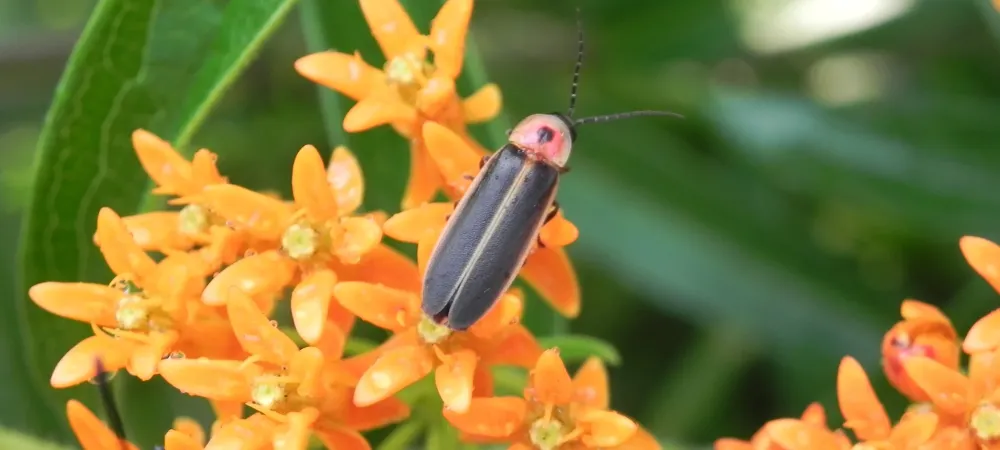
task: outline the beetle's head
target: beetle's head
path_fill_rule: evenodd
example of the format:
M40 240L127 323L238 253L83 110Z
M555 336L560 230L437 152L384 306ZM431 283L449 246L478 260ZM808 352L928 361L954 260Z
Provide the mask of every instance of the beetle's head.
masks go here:
M559 168L565 167L571 153L576 134L575 128L570 119L561 114L553 113L549 114L536 114L528 116L515 126L511 132L509 138L510 143Z

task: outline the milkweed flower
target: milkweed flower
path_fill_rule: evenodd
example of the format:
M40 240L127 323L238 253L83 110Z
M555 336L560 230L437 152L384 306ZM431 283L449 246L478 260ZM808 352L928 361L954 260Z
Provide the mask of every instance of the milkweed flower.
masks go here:
M294 286L290 301L295 328L305 342L314 343L321 337L329 316L343 329L349 328L353 317L337 305L330 302L333 287L342 279L372 280L403 287L419 285L416 268L410 260L381 244L381 226L374 216L354 216L363 198L363 179L357 161L345 147L338 147L333 153L329 167L324 167L323 159L315 147L306 144L298 153L292 166L292 193L295 201L291 203L232 184L218 184L205 187L197 194L181 198L181 202L202 204L238 230L246 232L253 241L268 244L258 247L262 251L245 257L222 270L206 287L200 298L208 305L223 305L229 290L238 287L253 297L266 313L269 305L286 286Z
M193 356L238 357L243 356L224 315L199 303L198 294L205 284L200 260L185 253L170 256L157 263L133 241L121 218L108 207L99 212L97 231L101 241L100 249L108 265L117 276L110 285L72 282L43 282L29 288L29 297L41 308L63 317L91 324L95 334L75 345L57 364L50 379L51 386L59 388L71 387L96 375L93 361L99 356L109 371L125 368L140 379L147 380L153 376L162 357L176 351Z
M960 239L960 248L969 265L998 292L1000 292L1000 246L984 238L970 236L966 236ZM990 352L1000 348L1000 309L996 309L977 321L970 329L962 343L963 350L970 354Z
M299 349L292 339L277 329L244 292L234 288L228 298L227 311L235 333L243 347L251 356L243 361L199 359L171 359L161 363L161 373L166 381L184 392L219 402L245 404L258 412L246 420L235 418L222 423L211 441L239 441L244 447L256 442L281 442L289 446L276 448L304 448L311 432L316 432L321 439L345 440L363 442L359 432L391 424L409 416L408 405L394 398L388 398L367 407L355 407L351 401L355 379L342 367L340 358L346 337L337 326L324 327L324 334L315 345ZM233 426L246 431L241 433L232 430Z
M915 356L925 356L930 357L953 369L959 368L960 344L957 333L950 321L940 310L932 305L914 300L903 300L900 310L903 320L894 325L884 336L882 344L882 364L886 377L895 388L913 401L918 402L928 401L929 397L911 380L903 369L903 362L908 358Z
M455 80L462 70L467 30L473 7L473 0L447 0L432 22L430 36L421 35L398 0L360 0L361 9L374 37L380 46L387 62L382 70L369 66L357 52L353 55L330 51L307 55L296 61L295 68L303 76L312 81L340 92L358 102L344 116L343 127L347 132L360 132L380 125L391 124L401 135L410 140L410 177L402 203L403 210L414 207L431 199L442 183L441 175L428 158L421 130L425 121L439 121L469 140L464 124L488 121L498 114L500 107L500 91L496 85L488 84L464 100L456 93ZM434 53L434 63L427 61L427 49Z
M717 439L714 443L714 450L785 450L775 444L769 432L769 428L771 424L785 419L775 419L767 423L763 426L753 435L749 441L726 437ZM827 417L824 409L822 405L818 403L810 403L799 418L801 422L819 427L827 427Z
M580 290L575 270L563 247L575 241L578 235L576 227L559 212L554 218L542 227L539 236L540 242L528 256L519 274L528 283L561 314L567 317L576 317L580 310ZM453 132L437 123L430 122L424 125L424 133L433 159L445 175L447 182L455 191L457 198L461 197L469 187L470 179L478 172L481 159L474 150ZM448 218L454 209L454 204L438 202L425 204L393 215L383 224L383 230L387 236L403 242L417 243L424 239L435 240L445 227Z
M466 411L462 412L445 408L443 414L448 421L465 434L466 440L482 443L511 443L511 449L538 449L542 450L599 448L604 449L661 449L656 439L629 418L609 409L608 381L605 367L598 358L589 358L572 379L555 348L542 353L530 373L523 397L475 397Z
M132 450L138 450L137 446L121 438L84 405L78 401L72 399L67 402L66 411L70 426L83 450L107 450L111 449ZM175 420L172 429L166 433L164 443L163 450L203 450L205 432L197 422L188 418L182 417Z
M335 296L342 305L363 320L393 333L392 337L364 357L371 361L371 365L361 376L354 394L354 403L362 407L381 401L434 372L435 384L446 408L464 412L475 393L491 394L492 376L487 369L493 365L512 365L528 367L542 350L534 337L519 321L522 310L522 299L515 293L507 292L486 315L466 331L453 331L423 314L420 307L420 297L411 291L400 290L377 284L358 282L341 282L334 290Z

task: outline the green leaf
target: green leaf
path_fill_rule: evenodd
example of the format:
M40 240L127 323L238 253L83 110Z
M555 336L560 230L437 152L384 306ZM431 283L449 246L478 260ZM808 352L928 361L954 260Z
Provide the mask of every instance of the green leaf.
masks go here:
M405 450L411 447L411 443L425 430L426 423L418 420L410 420L399 425L387 436L382 440L376 448L378 450Z
M621 355L613 345L596 337L581 335L559 335L539 338L539 342L542 348L549 348L558 347L563 361L568 364L581 363L591 357L597 357L605 363L616 366L621 364Z
M32 436L21 433L17 431L5 428L0 428L0 448L4 448L26 450L67 450L70 448L51 442L41 440Z
M26 215L21 247L22 266L19 301L8 302L17 314L3 314L13 322L3 326L10 333L18 330L25 345L17 359L26 364L10 384L25 390L19 394L25 409L3 418L33 432L62 440L70 439L62 411L67 397L78 397L91 407L96 403L91 385L55 392L45 382L58 359L87 333L87 327L51 315L28 303L23 293L31 286L42 281L79 281L106 282L111 276L92 241L98 209L107 206L124 216L137 211L149 181L136 160L130 138L132 131L143 127L178 145L182 151L202 121L294 4L292 0L234 0L225 5L197 0L148 1L132 0L104 0L98 4L71 56L56 93L38 144L38 168L31 204ZM126 420L141 447L159 443L173 416L169 406L156 404L155 398L141 398L144 415ZM153 423L158 430L144 429L143 423Z

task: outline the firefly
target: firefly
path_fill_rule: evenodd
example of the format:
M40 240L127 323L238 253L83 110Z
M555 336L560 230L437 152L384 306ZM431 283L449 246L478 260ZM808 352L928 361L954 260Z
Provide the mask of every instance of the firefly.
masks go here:
M560 176L569 170L567 165L579 125L643 116L681 116L675 113L659 111L635 111L573 119L584 52L583 30L577 10L578 47L567 113L534 114L526 117L508 132L508 142L494 153L483 158L479 172L451 214L427 263L422 288L422 311L437 323L458 331L467 329L486 314L511 284L536 244L541 227L557 214L559 207L555 199Z

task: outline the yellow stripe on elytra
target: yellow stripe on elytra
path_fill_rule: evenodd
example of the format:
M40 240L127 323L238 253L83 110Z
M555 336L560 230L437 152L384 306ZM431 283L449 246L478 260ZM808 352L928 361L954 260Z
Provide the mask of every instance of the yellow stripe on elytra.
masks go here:
M462 289L466 283L473 268L477 265L478 261L483 255L486 245L490 238L499 228L501 219L510 208L514 198L520 186L527 176L532 164L530 162L522 165L511 187L505 195L498 208L497 213L493 215L475 249L471 255L468 264L464 267L458 282L449 295L449 298L454 298L456 293Z

